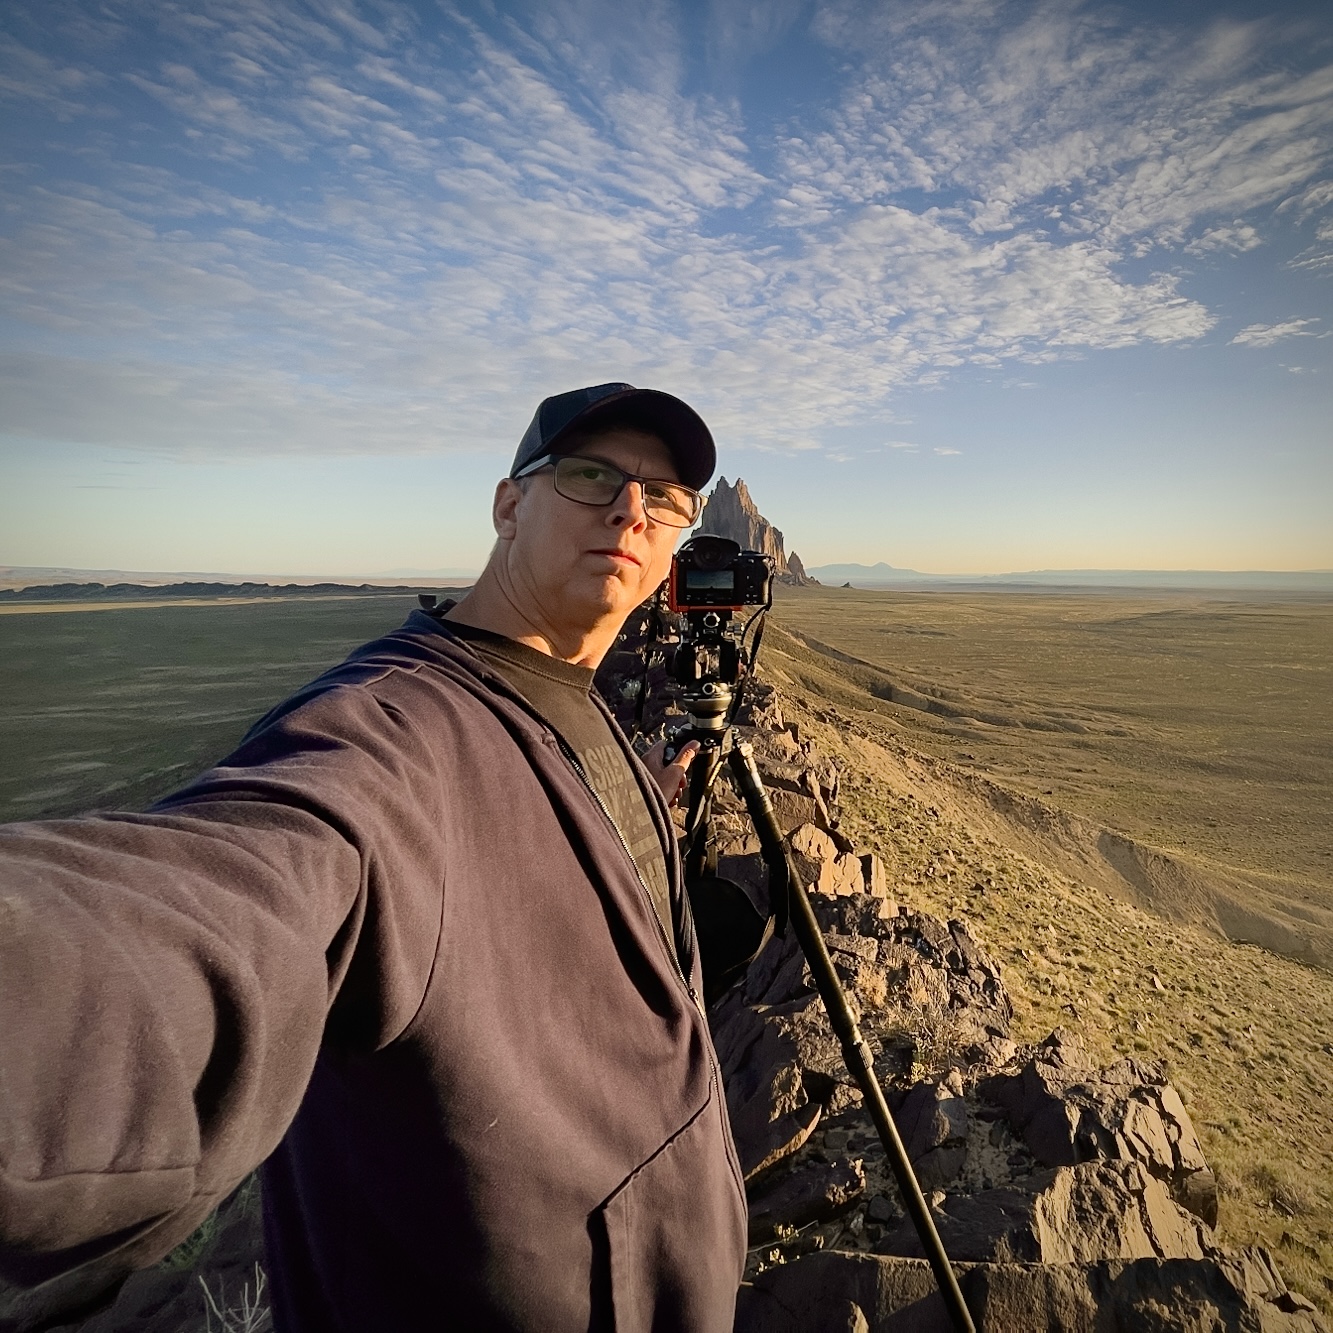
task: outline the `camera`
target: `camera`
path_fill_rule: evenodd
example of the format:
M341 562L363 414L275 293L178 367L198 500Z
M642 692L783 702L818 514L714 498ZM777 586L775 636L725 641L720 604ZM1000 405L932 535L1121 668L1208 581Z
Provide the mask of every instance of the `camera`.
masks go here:
M670 572L667 601L671 612L684 613L700 609L720 611L738 611L746 607L767 606L771 601L771 590L774 568L772 558L759 552L745 551L734 540L714 535L700 535L685 543L674 556Z
M669 668L680 689L679 700L698 734L722 734L738 696L735 688L750 668L758 639L747 649L747 631L762 619L772 602L774 561L760 552L742 550L736 541L707 533L685 543L674 557L665 596L666 609L682 618L676 627L678 640ZM754 613L743 626L734 613L755 607Z

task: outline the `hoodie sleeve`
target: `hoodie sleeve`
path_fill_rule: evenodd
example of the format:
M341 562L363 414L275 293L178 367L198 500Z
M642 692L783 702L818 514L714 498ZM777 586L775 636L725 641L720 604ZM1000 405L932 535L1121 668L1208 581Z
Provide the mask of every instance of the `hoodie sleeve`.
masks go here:
M146 813L0 826L0 1278L31 1288L81 1264L105 1278L153 1262L177 1243L276 1146L296 1113L323 1039L374 1048L401 1032L421 1001L438 942L443 880L441 809L447 795L437 756L398 704L385 701L371 679L325 689L263 722L228 760Z

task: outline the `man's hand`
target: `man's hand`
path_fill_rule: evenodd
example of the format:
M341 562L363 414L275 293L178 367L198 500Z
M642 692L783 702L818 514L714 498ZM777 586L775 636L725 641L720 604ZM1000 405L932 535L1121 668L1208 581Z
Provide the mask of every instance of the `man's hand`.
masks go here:
M641 757L669 804L673 804L678 797L685 782L688 767L700 750L698 741L691 741L684 745L671 761L667 763L665 755L668 740L664 739L658 742Z

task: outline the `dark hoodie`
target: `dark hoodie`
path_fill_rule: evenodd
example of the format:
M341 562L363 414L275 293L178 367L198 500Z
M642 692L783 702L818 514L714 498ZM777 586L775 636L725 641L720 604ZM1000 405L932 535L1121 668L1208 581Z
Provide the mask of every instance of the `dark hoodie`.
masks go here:
M30 1307L58 1304L162 1256L264 1158L265 1226L277 1329L287 1333L441 1330L729 1330L745 1252L745 1205L714 1054L699 1002L699 962L666 806L641 764L632 761L669 864L678 934L673 951L626 847L561 741L502 678L430 617L416 612L401 630L365 647L266 717L227 760L149 812L0 827L0 1275L37 1288Z

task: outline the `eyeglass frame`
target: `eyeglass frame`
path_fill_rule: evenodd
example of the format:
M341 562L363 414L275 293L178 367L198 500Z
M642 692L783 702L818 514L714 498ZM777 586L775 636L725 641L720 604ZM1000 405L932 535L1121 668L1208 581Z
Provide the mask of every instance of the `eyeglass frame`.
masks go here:
M550 466L555 467L563 459L578 459L599 464L619 474L623 480L613 496L603 503L580 499L566 495L557 488L556 493L571 502L591 507L605 508L615 504L630 483L638 482L642 488L645 483L655 483L679 488L695 498L697 506L694 516L684 523L677 525L648 514L646 500L644 502L644 511L651 521L680 530L687 529L697 522L703 508L704 500L702 493L680 482L663 478L645 477L629 473L609 460L590 455L572 453L566 454L551 453L533 461L513 475L512 480L525 479L545 467Z

